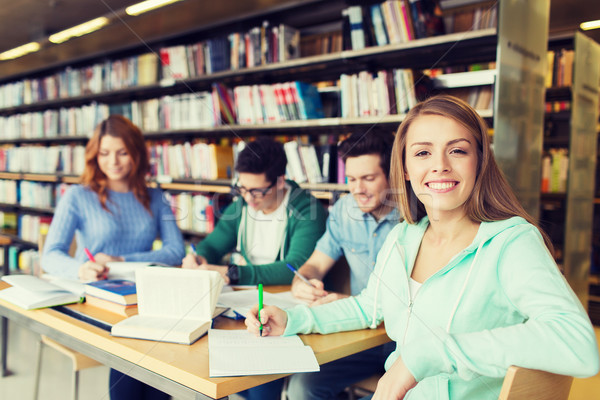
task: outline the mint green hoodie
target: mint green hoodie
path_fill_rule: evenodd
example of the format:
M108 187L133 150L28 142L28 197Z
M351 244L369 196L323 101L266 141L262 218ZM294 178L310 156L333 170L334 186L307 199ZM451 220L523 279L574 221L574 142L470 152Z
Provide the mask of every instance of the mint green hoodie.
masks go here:
M513 365L579 377L593 376L599 369L598 349L593 329L587 315L545 246L538 230L519 216L502 221L482 223L472 244L452 258L448 264L425 281L411 303L408 282L421 241L429 222L426 216L417 224L401 223L392 230L378 255L377 263L366 288L359 295L314 308L300 306L288 311L288 322L285 334L317 332L324 333L373 327L385 320L386 332L398 346L386 362L386 371L400 356L419 384L406 395L405 400L464 399L497 399L507 367Z

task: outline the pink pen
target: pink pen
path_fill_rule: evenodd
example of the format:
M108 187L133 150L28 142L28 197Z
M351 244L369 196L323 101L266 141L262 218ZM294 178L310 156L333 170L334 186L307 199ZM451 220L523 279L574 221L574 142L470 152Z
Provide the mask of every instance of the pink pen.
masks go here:
M84 251L87 256L89 259L91 261L95 263L96 262L93 256L90 251L86 248L84 248Z

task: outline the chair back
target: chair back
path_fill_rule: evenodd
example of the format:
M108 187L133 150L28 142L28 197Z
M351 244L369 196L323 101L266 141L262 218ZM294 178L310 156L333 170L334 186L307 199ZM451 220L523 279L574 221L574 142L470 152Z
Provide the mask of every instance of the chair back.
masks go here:
M508 370L503 382L500 395L498 400L568 400L570 390L573 380L572 376L559 375L543 371L511 366Z

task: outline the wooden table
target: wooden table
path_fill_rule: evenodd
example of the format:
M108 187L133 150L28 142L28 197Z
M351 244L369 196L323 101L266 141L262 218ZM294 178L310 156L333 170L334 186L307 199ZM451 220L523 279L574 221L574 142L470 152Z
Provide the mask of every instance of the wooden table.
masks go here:
M151 341L113 337L107 331L66 315L54 309L25 310L0 299L0 315L23 325L30 330L43 334L100 362L159 389L175 397L185 399L213 399L226 398L231 394L283 377L289 374L245 376L239 377L209 378L208 341L207 334L191 346ZM311 346L320 365L388 342L389 340L382 325L374 330L370 329L326 335L313 334L300 336L304 343ZM215 320L213 328L224 329L244 329L243 322L220 317ZM80 310L101 318L105 312L85 304L76 304L67 307ZM7 284L0 281L0 289L7 288ZM108 313L114 319L122 318Z

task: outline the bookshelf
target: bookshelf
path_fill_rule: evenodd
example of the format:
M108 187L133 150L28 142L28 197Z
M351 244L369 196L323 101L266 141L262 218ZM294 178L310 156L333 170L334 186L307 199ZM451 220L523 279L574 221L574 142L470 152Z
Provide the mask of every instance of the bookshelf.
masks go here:
M566 154L553 154L552 159L554 165L558 159L559 166L552 165L551 180L558 175L565 176L552 187L546 189L550 193L542 193L540 223L550 234L556 247L557 258L564 271L564 275L584 305L588 306L590 284L588 280L592 259L592 243L598 241L599 232L594 226L592 215L599 215L594 197L597 189L594 188L597 160L600 78L600 71L598 67L600 60L600 45L582 33L576 32L574 36L551 38L549 44L549 50L553 50L555 59L547 77L547 85L551 87L546 92L547 111L546 116L546 132L544 138L544 149L548 152L558 148ZM570 52L566 67L564 61L558 60L558 54Z
M8 119L19 115L57 111L72 108L79 110L92 105L101 113L119 105L212 90L214 84L222 84L232 88L242 85L269 84L292 81L312 83L325 81L337 82L342 74L357 74L363 71L375 72L405 67L415 71L431 68L442 68L492 62L499 64L499 70L466 76L467 80L482 75L473 85L493 85L496 99L505 79L503 61L509 52L499 52L506 41L507 30L500 24L498 29L490 28L422 38L405 42L368 47L358 50L343 50L335 53L307 56L285 61L239 69L222 71L181 79L160 80L160 73L155 82L138 86L122 87L70 96L6 104L7 94L0 95L0 118ZM149 141L169 141L176 142L206 140L211 142L258 136L299 137L314 139L322 135L337 137L350 133L377 130L395 131L404 118L403 112L396 114L344 118L337 115L326 115L322 118L247 125L235 124L193 127L182 129L142 129ZM222 36L259 26L267 18L273 26L282 23L294 26L302 32L316 31L310 26L321 25L340 30L342 25L342 10L349 6L343 0L315 1L291 2L255 13L248 13L202 24L184 33L158 38L147 44L158 55L161 49L178 45L189 45L211 37ZM51 63L26 73L21 72L0 76L0 88L15 82L48 78L69 71L86 68L138 56L148 52L148 48L139 44L101 54L68 58L62 63ZM29 137L30 133L10 137L0 136L0 147L55 146L81 146L86 144L88 128L77 131L57 131L53 137ZM172 193L209 193L227 197L230 182L183 178L153 180L152 184ZM535 24L523 24L543 36L547 35L548 15L527 4L513 4L501 1L498 13L501 22L504 15L519 14L521 18L535 20ZM64 183L76 183L77 178L65 173L31 174L26 170L0 172L0 179L23 181L49 182L58 185ZM325 183L305 183L301 185L326 202L332 202L347 191L344 185ZM494 103L494 109L479 110L481 115L494 123L495 143L501 143L505 131L497 125L506 110ZM339 90L323 89L323 96L339 96ZM535 119L535 114L519 115L521 122ZM534 82L518 82L520 88L538 85ZM517 42L529 36L517 30ZM523 146L523 153L530 152L529 146ZM516 130L512 126L506 131L512 134ZM519 54L513 55L511 60L518 60ZM364 7L381 3L373 1ZM518 171L507 175L518 177ZM482 2L486 7L494 2ZM87 121L83 126L94 126ZM24 207L20 212L28 213Z

